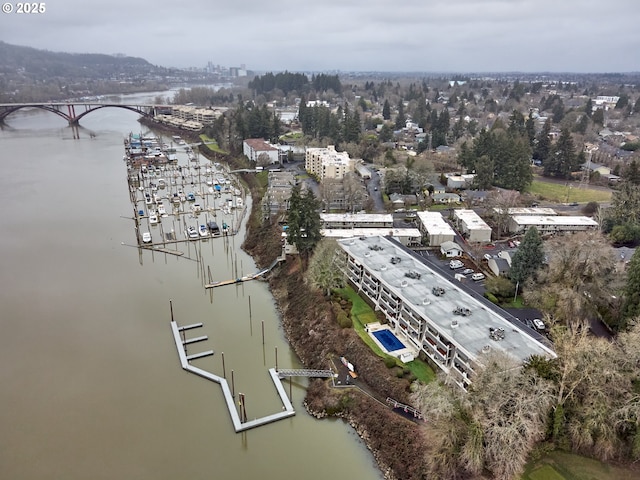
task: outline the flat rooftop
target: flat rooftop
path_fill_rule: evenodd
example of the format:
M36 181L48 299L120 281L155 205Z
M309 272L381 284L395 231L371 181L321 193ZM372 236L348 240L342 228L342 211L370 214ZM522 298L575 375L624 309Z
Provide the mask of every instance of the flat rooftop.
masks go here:
M343 213L321 213L320 216L322 222L332 222L330 223L345 222L362 223L366 222L371 223L389 223L393 224L393 214L377 214L357 213L353 214Z
M546 225L569 226L590 226L597 227L598 223L590 217L582 216L562 216L558 215L556 216L534 215L513 215L512 220L520 225Z
M339 245L366 268L406 304L427 319L431 325L469 357L474 359L487 350L497 350L505 352L523 362L533 355L548 357L555 357L553 350L541 343L499 314L486 303L468 293L458 281L450 280L426 265L418 258L391 240L383 237L366 237L338 240ZM504 340L495 340L490 337L490 328L504 330ZM455 315L453 311L458 307L470 309L470 316ZM445 293L438 297L432 293L432 287L444 287ZM457 326L452 325L453 320L457 320Z
M417 228L395 228L391 227L371 228L364 227L362 228L355 228L343 229L339 228L335 229L321 229L321 234L326 237L341 238L364 237L391 236L401 238L420 238L422 234Z
M558 214L554 209L550 208L542 207L516 207L512 208L507 208L507 215L519 215L550 216L554 216ZM503 213L503 209L497 207L492 210L499 214Z
M455 235L455 233L451 226L445 221L441 213L439 212L420 211L416 213L418 218L430 235Z

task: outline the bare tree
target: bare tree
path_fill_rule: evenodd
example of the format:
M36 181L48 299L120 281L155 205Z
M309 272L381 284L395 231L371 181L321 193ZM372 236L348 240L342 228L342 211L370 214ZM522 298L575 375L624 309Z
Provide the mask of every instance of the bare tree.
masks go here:
M334 239L327 238L323 238L316 247L313 255L310 260L308 268L305 274L305 280L310 284L324 291L327 297L330 295L332 289L341 288L345 286L344 266L345 257Z
M492 472L493 478L506 479L517 478L523 470L529 454L537 442L544 438L547 418L553 399L552 383L542 379L532 370L522 370L514 358L504 353L491 353L480 358L482 364L468 393L456 387L450 388L436 383L417 388L412 399L430 420L428 437L432 450L427 453L430 473L439 478L454 478L465 473L478 474L487 469Z

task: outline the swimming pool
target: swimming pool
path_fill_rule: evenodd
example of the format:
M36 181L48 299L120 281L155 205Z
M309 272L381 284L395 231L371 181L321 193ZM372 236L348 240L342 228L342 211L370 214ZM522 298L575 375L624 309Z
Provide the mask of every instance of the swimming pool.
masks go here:
M372 332L376 338L383 346L388 352L390 352L406 348L404 344L389 330L380 330L378 331Z

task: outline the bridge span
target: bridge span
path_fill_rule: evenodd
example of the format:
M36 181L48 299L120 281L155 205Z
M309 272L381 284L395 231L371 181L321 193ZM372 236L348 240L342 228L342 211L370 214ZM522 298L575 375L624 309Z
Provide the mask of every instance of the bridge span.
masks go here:
M119 108L128 110L136 113L142 116L152 118L156 115L166 113L171 113L171 105L141 104L126 104L109 102L83 101L75 102L43 102L21 103L6 103L0 104L0 123L3 123L6 117L15 112L22 109L37 108L51 112L65 119L70 126L77 126L82 118L90 113L103 108Z

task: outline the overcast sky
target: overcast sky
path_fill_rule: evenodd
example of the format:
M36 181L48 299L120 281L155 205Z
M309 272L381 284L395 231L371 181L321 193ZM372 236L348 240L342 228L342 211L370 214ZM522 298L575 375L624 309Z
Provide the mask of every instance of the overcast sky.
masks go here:
M259 71L402 71L447 72L545 71L560 72L640 72L640 0L281 0L48 0L44 14L0 13L0 41L55 51L96 53L121 53L144 58L156 65L184 67L205 65L208 61L225 66L246 65L247 69Z

